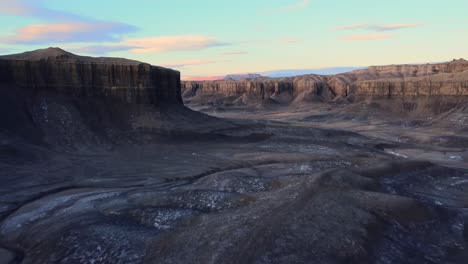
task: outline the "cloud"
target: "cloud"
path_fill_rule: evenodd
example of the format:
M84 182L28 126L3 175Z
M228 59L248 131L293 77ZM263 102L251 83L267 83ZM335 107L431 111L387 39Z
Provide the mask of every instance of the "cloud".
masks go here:
M42 20L49 21L97 21L97 20L88 18L71 12L50 9L44 6L46 1L42 0L2 0L2 4L0 7L0 14L8 15L21 16L25 16L38 18Z
M30 15L34 13L38 9L34 6L32 1L18 0L2 0L2 4L0 6L0 14L9 15L19 16L24 15Z
M393 35L385 34L369 34L365 35L356 35L346 36L342 37L342 39L352 41L359 41L372 40L389 39L394 37Z
M231 52L224 52L220 54L222 55L245 55L249 53L245 51L233 51Z
M71 49L70 51L77 53L81 53L97 55L105 55L112 52L125 51L126 51L137 48L137 47L132 46L120 45L95 45L91 46L87 46L79 48Z
M10 50L8 49L0 48L0 54L5 54L10 52Z
M91 42L119 41L122 34L133 31L133 27L128 27L118 23L106 22L97 23L81 22L71 22L69 23L37 24L27 26L17 29L15 34L11 36L0 38L0 42L11 44L41 44L52 43Z
M402 29L418 27L423 26L425 25L422 23L408 23L406 24L396 24L380 26L376 26L375 25L374 30L379 31L389 31Z
M139 48L132 49L131 52L136 53L152 53L170 51L185 51L200 50L212 47L230 45L230 43L222 42L214 38L201 35L181 35L177 36L164 36L147 38L133 39L128 40L124 42L125 45L138 47Z
M305 41L303 40L305 39L297 38L284 38L279 40L281 41L279 42L286 43L297 43Z
M17 29L14 35L0 38L0 42L12 44L37 44L75 42L92 42L117 41L121 39L124 34L130 33L136 31L137 27L127 24L118 22L98 20L78 15L73 13L49 9L44 6L44 0L2 0L2 4L0 7L0 14L30 17L45 21L44 23L33 24L23 27Z
M162 65L163 67L176 68L182 68L187 66L202 65L218 63L216 61L200 60L186 60L188 61L183 61L170 64Z
M369 31L373 31L378 32L373 34L344 36L342 39L347 40L371 40L386 39L393 38L396 36L388 34L380 33L379 32L391 31L403 29L416 27L423 26L423 23L412 23L400 24L380 25L373 23L364 23L360 24L344 25L331 28L331 30L348 30L365 29Z
M133 53L152 53L176 51L182 51L201 50L207 48L224 45L229 45L229 43L219 41L214 38L200 35L182 35L178 36L163 36L146 38L132 39L125 40L112 45L99 45L87 46L75 49L72 51L93 54L105 54L118 51L129 51ZM173 67L180 65L194 65L196 64L186 63L181 63L173 64Z
M401 29L417 27L426 25L425 24L421 23L411 23L399 24L381 25L374 23L362 23L360 24L356 24L337 26L330 29L333 30L347 30L364 29L371 30L379 32L384 31L398 30Z
M224 78L224 76L189 76L181 78L185 81L206 81L223 80Z
M330 29L332 30L348 30L359 29L368 28L374 25L375 24L369 23L360 23L362 24L357 24L345 25L337 26Z

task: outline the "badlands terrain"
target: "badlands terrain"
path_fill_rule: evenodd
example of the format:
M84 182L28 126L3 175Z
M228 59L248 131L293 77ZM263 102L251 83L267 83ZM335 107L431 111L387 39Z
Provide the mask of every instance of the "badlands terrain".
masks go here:
M121 59L81 57L56 48L0 57L0 263L383 263L468 263L468 62L462 60L430 65L379 66L332 76L309 75L277 79L263 78L201 82L180 82L180 72L139 62Z

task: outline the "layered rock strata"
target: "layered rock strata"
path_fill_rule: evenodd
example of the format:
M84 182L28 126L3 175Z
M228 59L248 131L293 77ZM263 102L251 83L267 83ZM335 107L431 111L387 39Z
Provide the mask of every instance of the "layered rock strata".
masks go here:
M40 91L46 90L69 95L92 97L101 96L114 98L127 103L146 104L153 104L168 103L181 104L180 87L180 72L135 61L121 59L81 57L56 48L49 49L15 55L4 56L0 57L0 81L1 85L13 86L25 89Z
M0 134L4 133L16 136L39 143L68 148L80 148L102 144L111 145L115 143L144 142L158 140L162 136L185 133L204 133L211 130L211 126L222 126L217 119L211 117L210 122L199 122L208 118L183 106L180 89L180 72L131 60L112 58L96 58L79 56L56 48L50 48L25 53L0 57Z
M282 103L292 104L307 101L321 100L329 102L341 98L394 97L403 96L407 97L430 96L468 96L468 64L466 60L460 59L448 63L415 65L374 66L369 68L331 76L307 75L285 78L266 78L246 79L238 81L227 80L217 81L204 81L198 82L188 81L182 83L183 98L190 103L210 103L223 102L227 100L236 103L241 102L245 104L259 102L259 100L273 99Z

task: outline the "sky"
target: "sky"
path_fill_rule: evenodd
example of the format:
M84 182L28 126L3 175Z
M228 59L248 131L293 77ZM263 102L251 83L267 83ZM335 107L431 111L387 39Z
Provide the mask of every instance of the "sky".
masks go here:
M334 67L357 67L375 65L437 62L468 57L468 0L462 0L295 0L240 0L232 1L210 0L79 0L0 0L0 23L3 29L0 33L0 54L9 54L50 47L59 47L81 55L123 57L180 70L184 79L206 78L228 74L261 72L285 69L316 69Z

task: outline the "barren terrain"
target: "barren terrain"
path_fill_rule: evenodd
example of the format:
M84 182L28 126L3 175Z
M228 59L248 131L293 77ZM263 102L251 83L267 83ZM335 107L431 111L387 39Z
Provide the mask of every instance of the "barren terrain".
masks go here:
M253 105L241 105L186 102L192 111L181 104L180 90L176 72L131 64L115 70L115 66L99 68L108 79L89 78L89 84L98 83L103 92L97 95L79 85L83 92L77 95L37 88L32 79L24 85L4 76L2 86L0 146L0 263L465 263L468 258L468 119L466 102L458 97L448 109L436 100L418 101L409 108L407 104L385 100L352 101L339 103L321 102L293 105L260 102ZM95 74L83 66L64 66L53 59L51 69L85 69L70 77L72 81L80 82ZM107 92L119 80L128 80L129 89ZM125 78L129 73L139 77L147 86L135 84L134 78ZM14 62L15 74L24 71L22 63ZM154 95L150 101L140 94ZM45 84L56 81L43 77Z

